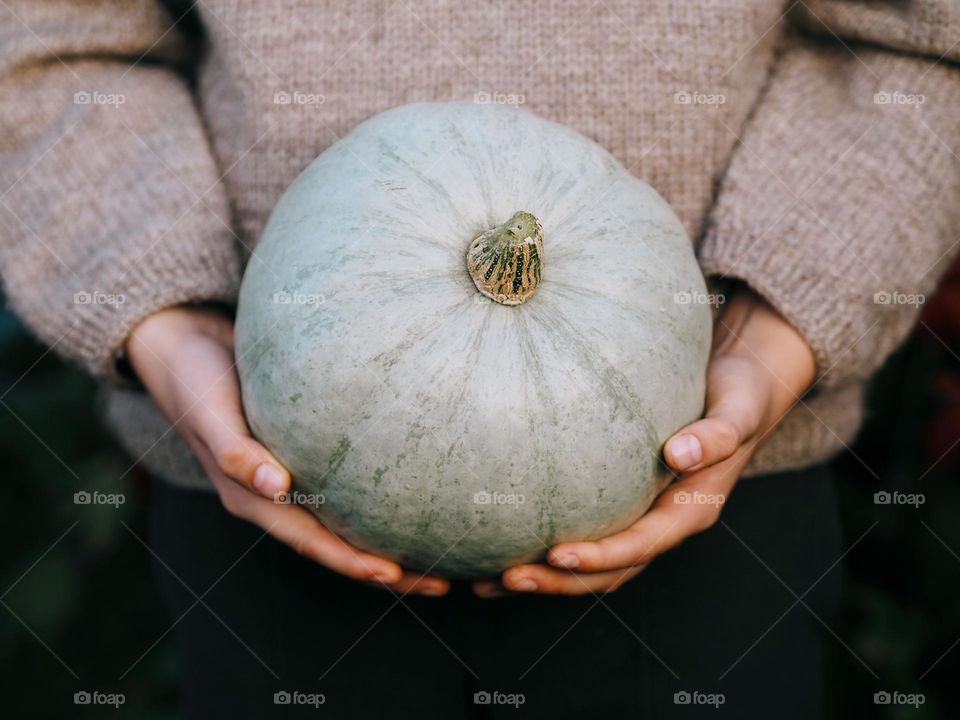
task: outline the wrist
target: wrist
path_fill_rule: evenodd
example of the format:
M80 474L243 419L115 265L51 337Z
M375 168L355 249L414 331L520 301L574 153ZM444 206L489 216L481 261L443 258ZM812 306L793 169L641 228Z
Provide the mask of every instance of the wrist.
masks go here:
M162 338L170 336L171 330L175 330L177 317L181 306L175 306L158 310L141 319L131 330L121 348L122 353L132 365L136 366L145 353L156 353L163 345Z
M743 285L735 293L718 318L714 354L738 357L757 363L774 380L774 384L787 389L794 399L808 389L816 377L816 362L813 350L797 329L761 296Z
M172 363L173 359L170 354L177 351L177 347L182 347L187 336L197 331L199 316L197 307L182 305L178 305L160 309L141 319L131 330L121 348L121 354L126 360L133 374L142 381L145 375L158 365L166 366Z

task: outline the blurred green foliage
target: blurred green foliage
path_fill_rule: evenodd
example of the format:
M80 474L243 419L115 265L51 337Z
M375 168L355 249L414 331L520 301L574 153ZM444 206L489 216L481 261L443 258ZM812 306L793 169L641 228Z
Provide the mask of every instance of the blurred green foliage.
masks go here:
M33 341L9 312L0 313L0 459L8 474L0 488L4 552L0 574L0 660L4 668L1 691L6 718L131 717L143 720L175 717L176 699L172 637L150 574L151 557L138 538L146 540L145 507L150 490L96 420L96 384ZM960 718L955 680L960 670L960 622L960 522L960 472L955 454L933 466L924 451L925 424L939 400L932 378L947 363L960 364L935 344L915 337L887 366L873 385L870 420L854 449L839 459L841 508L849 546L872 527L845 558L845 588L842 615L825 634L832 718ZM72 695L81 690L124 693L126 701L121 709L76 706ZM924 493L926 501L920 508L874 504L874 493L882 489ZM925 693L922 707L875 706L872 695L879 690ZM77 505L73 496L79 491L124 494L122 505Z

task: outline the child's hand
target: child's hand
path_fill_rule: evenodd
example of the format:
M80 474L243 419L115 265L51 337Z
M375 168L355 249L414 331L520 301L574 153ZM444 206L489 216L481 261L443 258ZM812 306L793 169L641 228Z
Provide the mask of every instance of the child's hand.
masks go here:
M548 552L547 564L531 564L512 567L502 575L502 582L484 581L474 584L477 595L494 596L507 590L571 595L610 592L637 574L658 555L681 543L685 538L709 528L718 518L721 508L758 445L811 385L815 375L814 354L798 332L765 302L747 290L733 298L714 326L714 346L707 374L706 416L677 432L666 444L664 454L671 469L682 475L659 496L648 513L626 530L596 542L574 542L557 545ZM685 502L676 502L679 494Z
M176 307L157 312L138 324L124 346L130 363L160 408L191 448L210 477L227 512L255 524L302 555L350 578L381 584L399 593L445 594L450 584L444 579L404 571L398 564L356 549L323 526L309 511L294 505L275 502L274 497L290 489L290 475L269 452L251 436L243 414L238 379L235 371L233 323L211 309Z

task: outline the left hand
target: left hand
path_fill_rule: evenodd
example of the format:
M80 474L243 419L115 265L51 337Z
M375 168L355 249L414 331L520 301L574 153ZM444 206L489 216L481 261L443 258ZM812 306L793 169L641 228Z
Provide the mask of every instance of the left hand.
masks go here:
M500 582L489 580L475 582L474 590L479 596L494 597L508 591L569 595L612 592L638 573L657 556L716 523L724 503L759 444L797 402L814 380L816 372L814 354L797 330L760 297L743 287L724 307L714 325L714 344L707 370L706 410L703 418L678 431L667 442L663 451L667 465L680 476L656 498L650 510L629 528L597 541L564 543L550 548L546 563L518 565L503 572ZM699 497L716 502L688 502ZM685 502L676 502L686 492Z

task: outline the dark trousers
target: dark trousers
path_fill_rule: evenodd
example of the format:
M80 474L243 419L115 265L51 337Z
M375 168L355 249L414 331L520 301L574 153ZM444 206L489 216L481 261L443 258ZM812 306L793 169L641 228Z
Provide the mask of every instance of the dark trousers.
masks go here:
M215 496L158 486L152 508L152 546L168 568L157 562L156 576L175 625L185 717L206 720L302 716L333 718L671 718L675 717L813 719L823 716L822 642L836 642L827 631L838 600L842 549L830 467L744 479L729 499L718 524L655 561L635 579L611 595L577 597L519 596L482 600L460 585L447 598L404 597L345 579L303 559L256 528L225 514Z

